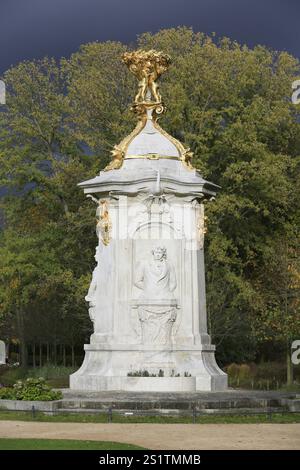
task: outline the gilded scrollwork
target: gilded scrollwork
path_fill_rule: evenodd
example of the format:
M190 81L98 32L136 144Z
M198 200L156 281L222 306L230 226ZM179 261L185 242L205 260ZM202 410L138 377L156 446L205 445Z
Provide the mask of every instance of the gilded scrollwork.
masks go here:
M101 239L103 244L107 246L109 244L111 237L112 224L108 208L108 201L104 199L98 199L88 193L87 197L97 204L96 217L97 222L96 229L97 236Z
M182 162L186 168L190 169L194 169L194 168L192 164L193 152L189 149L191 148L186 148L181 142L169 134L159 125L157 121L154 121L153 123L155 127L160 133L166 137L174 144L178 151L180 156L179 158Z
M96 230L97 234L101 239L103 244L106 246L109 244L111 237L111 233L112 225L108 209L108 201L106 200L100 199L99 202L99 209L98 220Z
M146 115L143 119L139 120L134 130L127 136L117 145L115 145L111 151L112 159L110 163L104 168L104 171L107 171L121 168L124 158L126 151L130 143L139 133L144 127L146 123Z

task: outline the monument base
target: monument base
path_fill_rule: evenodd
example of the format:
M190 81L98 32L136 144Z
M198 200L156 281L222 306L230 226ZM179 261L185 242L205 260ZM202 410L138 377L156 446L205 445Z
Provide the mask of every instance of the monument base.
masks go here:
M178 391L184 392L199 391L223 391L227 389L227 375L217 365L214 357L215 347L210 345L190 347L171 348L163 351L152 346L151 349L141 345L137 345L128 350L128 346L122 345L111 347L101 345L91 344L85 346L85 359L80 369L70 376L70 390L103 391L107 390L169 392Z

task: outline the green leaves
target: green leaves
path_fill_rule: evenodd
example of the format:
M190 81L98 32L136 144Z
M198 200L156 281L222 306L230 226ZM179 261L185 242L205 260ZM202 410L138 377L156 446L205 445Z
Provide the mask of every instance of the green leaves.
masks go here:
M168 112L161 120L161 125L195 152L194 163L206 178L221 186L221 191L214 202L207 204L208 228L206 239L206 260L209 324L222 359L239 360L231 356L234 349L244 358L254 358L257 342L277 338L282 342L290 330L298 334L299 305L296 301L284 303L280 286L284 283L286 296L296 292L289 287L298 283L299 269L297 263L286 263L281 249L283 239L288 252L299 253L300 195L300 130L299 107L291 104L292 82L300 76L299 61L285 52L274 52L262 46L250 49L226 38L218 40L184 27L163 30L153 35L149 33L142 34L137 41L139 48L162 50L171 55L173 62L168 73L162 77L160 87ZM55 335L73 344L75 339L81 344L88 333L89 323L84 297L91 275L96 238L94 230L94 209L77 187L78 182L93 177L109 161L111 148L134 127L135 119L128 109L136 90L136 81L121 61L121 54L129 48L118 42L86 43L73 55L58 62L49 58L20 64L5 73L7 89L7 106L0 116L0 184L6 188L6 196L0 200L5 222L5 229L0 242L0 325L4 318L21 331L20 315L24 315L27 338Z
M45 383L45 379L41 378L28 378L25 380L20 380L16 382L12 388L4 387L0 388L0 399L18 400L31 401L49 401L58 400L62 398L62 393L59 391L54 391Z

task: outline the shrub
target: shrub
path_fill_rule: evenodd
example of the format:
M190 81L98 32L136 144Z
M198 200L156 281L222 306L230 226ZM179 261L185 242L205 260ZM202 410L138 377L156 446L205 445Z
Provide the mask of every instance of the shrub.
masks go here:
M49 401L61 399L63 394L59 391L54 391L45 383L45 379L41 378L29 378L23 381L21 380L17 381L12 388L4 387L0 389L0 398L3 399L21 400L30 401Z
M239 365L235 364L237 363L232 363L225 368L227 373L230 378L237 378L239 373Z
M239 368L239 372L238 375L241 381L248 379L251 377L251 369L249 365L247 364L241 364Z
M145 370L132 371L128 372L127 376L132 377L164 377L164 371L160 369L158 373L158 374L153 373L149 373L149 371Z
M149 377L150 375L148 371L146 370L139 370L135 371L131 371L127 373L129 374L126 374L130 377Z
M16 399L21 400L33 400L48 401L60 399L62 397L62 393L59 391L53 391L45 382L45 378L28 378L24 381L20 380L14 386L15 393Z
M14 396L14 389L10 387L0 387L0 399L15 399Z

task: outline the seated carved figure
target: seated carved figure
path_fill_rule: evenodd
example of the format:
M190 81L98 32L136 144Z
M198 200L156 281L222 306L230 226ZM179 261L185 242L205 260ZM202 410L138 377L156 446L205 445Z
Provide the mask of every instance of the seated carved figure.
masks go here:
M135 286L142 290L141 294L138 301L138 312L142 330L142 342L154 344L167 344L171 341L172 327L177 315L176 310L176 303L173 293L177 285L176 276L174 268L167 260L167 252L166 248L158 246L152 250L152 259L141 264L137 269L135 280Z
M138 269L136 274L135 285L143 291L141 295L143 298L160 300L163 299L173 298L173 292L176 287L176 278L175 271L172 265L169 264L167 260L167 253L166 248L158 246L152 250L152 260L149 262L144 262Z

